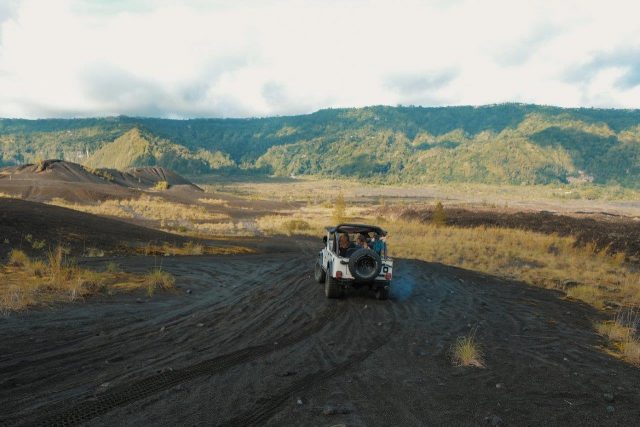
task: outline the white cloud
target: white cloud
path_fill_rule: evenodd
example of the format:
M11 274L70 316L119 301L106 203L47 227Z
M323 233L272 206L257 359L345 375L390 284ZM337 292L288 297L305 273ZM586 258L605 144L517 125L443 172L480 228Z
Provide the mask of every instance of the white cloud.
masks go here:
M632 59L640 44L640 8L635 1L471 1L296 1L237 1L11 0L0 11L0 116L23 117L79 116L124 114L175 117L214 116L244 116L306 113L320 108L404 103L427 105L479 104L513 101L571 106L640 107L640 61Z

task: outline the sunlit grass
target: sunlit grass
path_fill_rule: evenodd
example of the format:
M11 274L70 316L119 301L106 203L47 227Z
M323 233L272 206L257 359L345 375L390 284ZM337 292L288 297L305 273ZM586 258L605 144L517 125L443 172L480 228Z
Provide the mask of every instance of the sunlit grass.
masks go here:
M175 256L204 255L232 255L254 253L253 249L242 246L211 246L192 242L188 242L181 246L166 244L148 244L144 246L139 246L132 248L136 253L144 255Z
M452 358L452 363L456 366L472 366L481 368L484 367L484 361L480 346L475 336L475 331L468 335L458 337L451 350Z
M150 272L145 276L145 283L147 291L148 296L153 296L157 288L165 290L169 289L173 289L175 285L175 278L169 272L163 271L160 267L156 267Z
M57 198L53 199L50 203L54 205L94 214L101 215L132 219L142 219L158 221L217 221L229 219L229 215L222 213L209 211L202 206L172 202L166 200L158 197L143 196L138 199L108 200L93 204L88 204L70 203L63 199Z
M612 341L619 355L625 360L635 365L640 366L640 339L638 339L638 327L640 323L640 317L637 311L627 311L625 315L619 313L614 320L608 322L598 323L595 326L598 332Z
M162 191L167 190L170 188L170 184L166 181L158 181L153 187L152 189L158 191Z
M30 261L27 255L24 251L16 249L12 249L9 254L8 264L12 266L18 267L22 267L26 265Z
M228 202L226 200L209 198L202 198L198 199L198 202L209 205L214 206L226 207L228 206Z
M107 264L105 271L100 272L82 268L66 255L66 251L60 246L49 252L46 260L38 259L31 259L21 251L14 251L14 260L0 267L0 313L5 315L15 311L23 310L33 306L57 302L74 301L99 292L111 293L115 289L132 290L143 288L149 290L149 279L135 274L121 272L114 263ZM164 275L160 277L162 282L160 287L164 288L168 287L168 280Z

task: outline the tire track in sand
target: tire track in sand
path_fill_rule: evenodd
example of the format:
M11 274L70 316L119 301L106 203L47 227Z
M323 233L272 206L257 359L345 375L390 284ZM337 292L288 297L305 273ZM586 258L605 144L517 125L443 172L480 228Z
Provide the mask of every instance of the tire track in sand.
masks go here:
M71 426L86 422L96 417L104 414L118 407L126 405L153 395L187 381L206 375L212 375L221 373L237 365L246 363L273 352L295 344L319 332L329 320L333 318L336 310L336 304L331 304L328 308L305 328L292 335L277 338L277 347L271 343L248 347L189 366L151 376L135 382L121 385L103 394L93 397L88 397L64 411L45 416L37 420L34 424L42 426ZM308 280L306 271L297 281L302 282Z
M388 343L390 338L397 332L398 326L397 314L395 310L385 310L384 314L389 314L391 326L383 333L374 335L373 339L367 344L365 350L350 354L345 361L334 364L327 369L323 369L305 376L276 394L264 399L261 405L220 424L224 426L254 426L263 425L278 412L280 407L288 401L292 396L303 392L345 372L363 362L379 349ZM359 304L347 299L348 310L341 313L345 315L340 320L344 323L354 322L354 317L362 323L364 319ZM336 354L324 344L321 351L326 354ZM353 337L343 336L344 341L348 341ZM386 308L387 302L382 302L381 307ZM356 326L354 330L360 330L362 326ZM334 328L342 331L340 326ZM332 304L335 308L338 304Z

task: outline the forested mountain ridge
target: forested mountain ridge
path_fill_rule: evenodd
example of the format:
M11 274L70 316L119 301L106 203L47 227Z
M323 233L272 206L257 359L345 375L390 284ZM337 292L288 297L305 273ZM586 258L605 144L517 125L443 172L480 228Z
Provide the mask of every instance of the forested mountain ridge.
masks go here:
M640 110L592 109L566 109L555 107L517 104L500 104L480 107L391 107L381 106L347 109L329 109L306 115L247 119L201 119L179 120L148 118L117 117L86 119L50 119L40 120L0 119L0 162L7 164L27 163L46 158L62 158L95 167L164 166L181 173L194 174L241 171L258 171L281 175L317 174L394 182L472 182L526 184L592 180L598 183L613 183L640 188Z

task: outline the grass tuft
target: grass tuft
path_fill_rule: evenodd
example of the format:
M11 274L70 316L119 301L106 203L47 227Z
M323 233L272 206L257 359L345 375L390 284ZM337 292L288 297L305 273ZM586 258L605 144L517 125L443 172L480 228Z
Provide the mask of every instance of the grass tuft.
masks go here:
M603 308L603 293L598 287L590 285L580 285L567 289L567 296L587 303L594 307L599 309Z
M600 323L596 325L596 329L600 334L605 336L614 341L624 341L630 338L632 332L630 328L622 324L616 320L616 321Z
M117 263L113 261L109 261L106 265L105 267L105 271L108 273L116 273L120 271L120 269Z
M153 296L157 288L164 289L170 289L174 288L175 284L175 278L169 272L163 271L160 267L156 267L150 272L145 276L145 283L147 288L147 292L148 296Z
M156 190L162 191L163 190L168 190L170 187L169 183L166 181L159 181L154 185L153 189Z
M621 357L628 362L640 367L640 341L637 336L640 319L639 313L634 309L629 311L619 312L616 316L613 321L610 321L596 324L595 327L598 332L613 342Z
M288 234L293 234L299 231L305 231L311 229L310 224L306 221L298 219L291 220L285 221L283 225Z
M470 335L458 337L458 338L452 348L452 363L456 366L472 366L480 368L484 368L483 356L479 344L476 339L474 330Z
M621 350L622 356L626 361L640 367L640 341L636 339L630 339L621 343Z
M83 298L88 295L106 291L109 295L115 290L122 290L127 291L145 287L151 295L158 288L166 289L174 287L174 278L168 273L158 270L146 276L137 275L118 271L118 266L113 262L108 263L104 272L95 271L78 267L75 261L67 257L64 248L58 247L49 252L46 260L31 260L19 251L15 251L14 262L0 267L0 314L7 315L12 312L27 309L28 307L45 304L57 301L73 301Z
M443 205L440 201L438 201L435 206L432 217L431 221L434 225L438 226L442 226L446 225L447 218Z
M203 254L205 250L204 245L203 245L199 243L195 243L190 241L190 242L185 243L184 246L185 254L190 255L201 255Z
M48 266L44 261L40 260L31 260L26 267L29 273L35 277L39 278L45 276L48 270Z
M12 249L9 255L8 265L16 267L23 267L29 264L30 260L26 253L22 250Z

